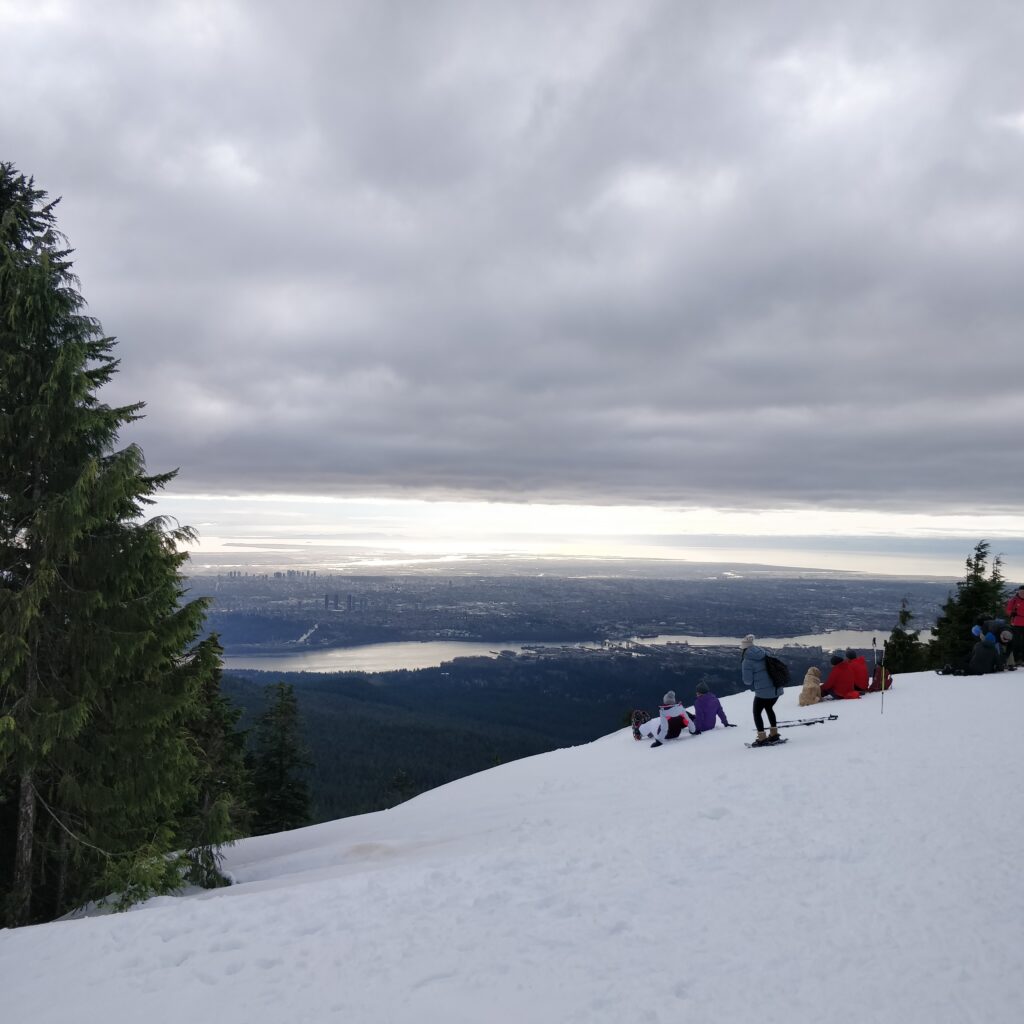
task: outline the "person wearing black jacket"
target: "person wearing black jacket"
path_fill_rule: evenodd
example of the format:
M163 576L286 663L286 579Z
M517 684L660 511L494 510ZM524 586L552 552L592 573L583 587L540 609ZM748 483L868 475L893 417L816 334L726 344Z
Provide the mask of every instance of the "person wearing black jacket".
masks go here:
M989 631L974 646L968 665L968 675L980 675L1003 671L1003 658L995 635Z

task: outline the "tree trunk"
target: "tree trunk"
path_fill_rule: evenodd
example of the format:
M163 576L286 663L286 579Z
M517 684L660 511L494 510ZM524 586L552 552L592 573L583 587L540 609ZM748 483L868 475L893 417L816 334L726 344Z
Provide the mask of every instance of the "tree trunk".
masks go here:
M68 874L69 870L69 845L67 833L61 830L59 837L58 870L56 888L56 895L54 903L55 909L54 913L58 916L65 912L66 907Z
M33 885L33 861L37 800L33 767L29 765L21 770L14 871L13 875L10 914L12 924L16 927L28 924L31 918ZM27 659L25 679L25 698L26 714L30 715L37 699L38 687L36 658L34 650Z
M36 809L37 805L33 773L30 768L21 773L15 864L11 901L11 923L16 927L29 923L31 917L33 861Z

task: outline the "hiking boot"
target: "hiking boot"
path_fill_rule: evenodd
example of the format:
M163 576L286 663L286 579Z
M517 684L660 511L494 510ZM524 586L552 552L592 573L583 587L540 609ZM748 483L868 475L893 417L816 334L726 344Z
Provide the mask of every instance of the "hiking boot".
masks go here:
M777 742L780 738L777 726L771 726L769 732L767 740L770 744L771 743Z
M651 748L654 748L662 746L662 742L660 741L661 740L655 739L653 743L651 744Z
M756 739L750 745L755 746L767 745L769 741L767 735L763 730L758 730Z

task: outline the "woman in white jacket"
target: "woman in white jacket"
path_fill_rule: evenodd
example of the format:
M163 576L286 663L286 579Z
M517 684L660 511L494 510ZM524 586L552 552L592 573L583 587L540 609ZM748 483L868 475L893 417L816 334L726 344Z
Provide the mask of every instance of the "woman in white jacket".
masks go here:
M674 691L670 691L663 696L659 711L659 717L637 727L640 734L653 739L652 748L660 747L665 740L679 738L685 728L691 734L696 732L696 725L688 715L685 708L677 699Z

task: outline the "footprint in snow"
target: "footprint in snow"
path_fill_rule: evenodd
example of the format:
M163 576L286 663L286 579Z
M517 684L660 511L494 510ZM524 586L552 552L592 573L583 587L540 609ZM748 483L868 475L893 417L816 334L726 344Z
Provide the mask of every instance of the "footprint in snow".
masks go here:
M699 812L699 816L713 820L718 820L730 814L729 808L719 806L702 810Z

